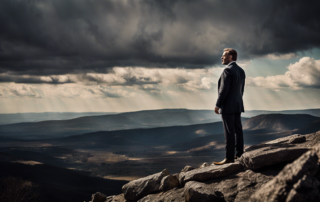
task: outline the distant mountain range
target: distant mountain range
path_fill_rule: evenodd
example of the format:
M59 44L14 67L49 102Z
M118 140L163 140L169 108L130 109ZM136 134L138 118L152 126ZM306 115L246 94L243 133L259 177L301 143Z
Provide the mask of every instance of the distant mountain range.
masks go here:
M33 139L56 138L100 131L111 131L144 128L151 128L173 126L191 125L216 122L221 121L221 117L217 115L211 110L199 110L177 109L164 109L160 110L149 110L114 114L87 116L64 120L54 120L35 122L16 123L14 124L0 125L0 136L5 137L24 139ZM302 114L304 113L315 116L320 116L320 109L310 109L306 110L295 110L281 111L281 113L288 114ZM263 112L267 114L276 114L280 112L268 111L248 111L242 114L244 116L258 114ZM68 114L70 115L65 114L59 118L70 116L74 116L77 114ZM257 127L262 127L265 123ZM275 127L285 127L280 125ZM251 125L244 128L248 127L252 129Z
M247 111L244 113L241 114L243 115L241 116L250 118L252 117L264 114L306 114L318 117L320 117L320 109L304 109L302 110L285 110L277 111L259 110L251 110Z
M84 148L90 149L94 148L99 149L124 146L124 147L137 146L170 146L174 150L186 150L203 146L213 141L224 142L223 127L221 122L214 122L216 123L199 124L184 126L178 126L164 127L145 129L136 129L113 131L102 131L54 139L44 141L54 145L65 146L81 149ZM295 133L300 132L304 134L306 130L313 132L320 130L320 117L316 117L309 115L299 115L272 114L268 115L260 115L249 119L245 118L242 118L244 128L245 144L256 144L285 135L289 135Z
M94 116L116 114L118 113L102 112L82 112L78 113L74 112L60 112L62 113L56 112L44 112L42 113L24 113L4 114L0 114L0 125L1 125L26 122L37 122L51 120L65 120L77 118L87 116Z
M132 112L118 114L94 116L89 116L66 120L44 121L32 123L21 123L2 125L0 127L0 136L12 137L26 139L38 139L68 136L92 132L99 131L108 131L129 129L138 128L151 128L163 126L189 125L194 124L216 122L222 119L212 111L208 110L198 110L176 109L164 109L162 110L156 110Z
M219 117L214 117L214 110L202 110L180 109L161 109L159 110L147 110L121 113L109 112L54 112L32 113L24 113L4 114L0 114L0 125L28 122L36 122L54 120L66 120L73 119L81 117L96 116L110 115L114 115L118 114L122 116L123 115L130 118L134 118L138 117L142 118L145 117L145 119L153 118L154 115L160 115L165 112L170 113L184 113L190 116L196 114L200 117L191 118L189 121L190 124L205 123L220 121ZM247 111L241 115L244 117L251 118L251 117L263 114L273 114L277 113L286 114L307 114L320 117L320 109L306 109L304 110L288 110L278 111L256 110L245 110Z

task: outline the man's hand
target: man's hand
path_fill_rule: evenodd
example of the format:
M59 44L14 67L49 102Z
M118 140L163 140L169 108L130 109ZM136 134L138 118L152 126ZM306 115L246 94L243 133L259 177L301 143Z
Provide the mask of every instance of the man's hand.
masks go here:
M219 114L219 109L221 108L215 107L215 113L218 114Z

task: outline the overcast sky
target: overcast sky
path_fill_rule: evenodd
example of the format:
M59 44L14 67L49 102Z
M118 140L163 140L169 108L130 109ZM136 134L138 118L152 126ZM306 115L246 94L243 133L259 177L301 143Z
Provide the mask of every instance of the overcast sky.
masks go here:
M213 109L217 98L217 82L224 67L220 59L224 48L235 48L238 52L238 63L245 71L247 76L244 98L246 110L258 109L275 110L320 108L320 24L319 1L286 0L280 1L273 0L263 1L244 0L240 1L230 0L195 1L189 0L50 0L0 0L0 113L47 112L83 112L88 111L117 112L167 108Z

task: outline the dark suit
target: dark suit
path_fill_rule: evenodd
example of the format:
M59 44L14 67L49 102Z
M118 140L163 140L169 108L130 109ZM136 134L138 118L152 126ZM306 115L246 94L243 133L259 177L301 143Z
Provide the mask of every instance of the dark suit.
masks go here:
M216 107L219 107L222 118L223 123L226 146L226 158L230 160L234 160L234 155L241 156L243 152L243 134L241 120L241 112L244 112L243 100L242 98L244 90L245 80L245 71L234 62L232 62L225 68L219 80L218 85L218 91L219 95L216 103ZM234 154L234 149L236 146L236 154ZM234 139L236 135L236 140Z

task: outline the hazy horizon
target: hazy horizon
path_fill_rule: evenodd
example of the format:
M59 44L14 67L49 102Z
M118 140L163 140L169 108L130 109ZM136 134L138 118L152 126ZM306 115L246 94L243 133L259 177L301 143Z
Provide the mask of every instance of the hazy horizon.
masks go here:
M109 113L113 114L122 113L127 113L134 112L145 111L168 110L180 109L193 110L210 110L214 111L214 107L213 109L201 109L183 108L156 108L154 109L147 109L128 111L62 111L51 111L33 112L26 112L8 113L0 113L1 114L15 114L34 113ZM270 111L275 112L279 111L279 112L283 111L308 110L313 110L320 109L320 107L318 108L310 108L298 109L274 110L261 109L255 110L256 109L250 110L245 110L248 111ZM244 112L241 114L243 115L246 113Z

